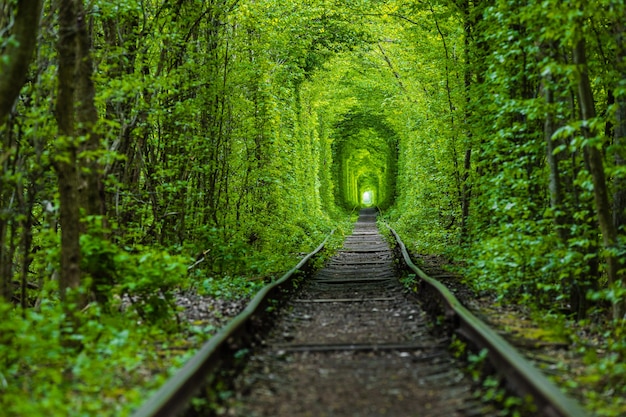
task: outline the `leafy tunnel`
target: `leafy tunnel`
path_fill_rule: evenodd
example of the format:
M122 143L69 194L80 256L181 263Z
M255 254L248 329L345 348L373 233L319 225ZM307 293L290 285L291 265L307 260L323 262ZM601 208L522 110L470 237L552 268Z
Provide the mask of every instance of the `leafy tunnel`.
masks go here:
M85 415L103 381L90 377L80 401L66 402L67 393L77 394L76 386L57 387L76 357L92 372L139 366L146 345L160 346L179 325L174 303L163 303L189 287L218 298L249 293L283 273L335 229L337 238L350 232L353 208L375 206L415 253L444 254L463 268L466 281L479 293L492 290L502 302L532 304L531 311L560 315L560 329L567 320L606 316L620 323L601 349L623 362L626 352L623 321L626 311L626 56L626 1L516 2L504 1L296 0L176 0L92 0L13 0L0 3L0 321L9 357L16 359L0 397L0 409L14 415L50 415L46 405L55 404L59 415ZM626 415L626 367L606 361L591 376L616 371L588 390L612 401L620 394L619 408L603 415ZM82 353L106 352L125 331L137 336L122 352L117 366ZM96 327L105 333L78 356L66 353L76 340L88 340ZM75 310L84 326L66 334L64 318ZM122 294L137 302L123 311L117 308ZM102 307L86 309L87 293ZM34 366L47 371L41 376L24 371ZM117 404L117 394L99 404ZM119 410L107 410L97 415L120 415ZM38 386L38 394L21 389ZM108 380L126 381L126 374Z
M335 198L338 203L349 209L359 206L377 206L383 208L390 207L394 203L397 169L397 137L392 128L387 125L382 117L374 114L359 112L349 112L337 123L333 147Z

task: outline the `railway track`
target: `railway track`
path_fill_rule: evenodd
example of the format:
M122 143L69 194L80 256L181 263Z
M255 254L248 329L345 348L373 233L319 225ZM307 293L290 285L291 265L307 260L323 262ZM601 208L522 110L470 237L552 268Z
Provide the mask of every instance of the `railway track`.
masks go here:
M434 280L423 275L420 293L427 298L423 308L406 292L398 281L396 257L377 229L375 210L362 210L352 235L346 238L343 248L321 269L294 288L286 282L296 282L290 277L305 265L306 259L267 291L273 301L259 296L244 313L216 337L222 342L212 340L180 373L134 416L140 417L173 415L184 408L192 392L200 389L203 406L194 411L190 409L183 415L266 416L331 416L335 417L380 416L501 416L495 404L486 404L474 397L475 385L463 371L466 364L451 355L449 332L458 333L475 349L489 349L488 360L512 391L522 396L532 396L536 403L535 416L585 416L579 407L563 396L552 385L534 385L541 376L506 346L497 346L502 340L491 341L489 331L465 318L462 306ZM217 375L222 368L235 369L217 383L215 378L207 378L207 374ZM433 316L444 322L446 331L433 332ZM401 242L400 251L417 274L425 275L411 263ZM215 405L215 384L222 387L219 405ZM280 314L266 313L281 304ZM249 356L244 363L228 358ZM267 326L270 317L275 319L272 326Z
M375 213L361 214L352 235L347 238L343 247L324 268L316 273L297 297L289 302L285 314L280 316L274 329L264 341L264 347L251 358L250 364L235 385L237 394L230 402L223 414L241 416L411 416L487 416L496 414L472 398L471 382L466 379L459 364L447 350L448 341L434 336L429 330L430 321L425 312L418 307L414 299L409 299L396 277L393 253L376 228Z

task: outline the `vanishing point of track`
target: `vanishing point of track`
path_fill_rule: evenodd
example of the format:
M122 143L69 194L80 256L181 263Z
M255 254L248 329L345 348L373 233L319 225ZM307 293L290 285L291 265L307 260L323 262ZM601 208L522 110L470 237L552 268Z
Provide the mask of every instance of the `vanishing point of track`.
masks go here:
M405 247L392 230L405 263L420 279L420 303L404 290L398 279L398 261L377 228L375 209L362 210L352 235L347 237L342 248L324 267L305 280L295 277L322 248L323 244L279 280L260 291L245 310L215 336L133 416L138 417L171 416L206 416L211 415L252 417L267 416L279 417L444 416L499 416L496 405L483 403L473 395L474 384L463 371L465 364L454 358L449 348L451 333L457 334L473 350L487 349L488 364L512 393L534 399L536 410L532 415L551 417L585 417L580 406L564 396L510 346L463 307L445 287L425 274L411 262ZM200 395L194 402L203 406L195 409L188 406L192 395ZM216 395L216 387L220 387L222 395Z

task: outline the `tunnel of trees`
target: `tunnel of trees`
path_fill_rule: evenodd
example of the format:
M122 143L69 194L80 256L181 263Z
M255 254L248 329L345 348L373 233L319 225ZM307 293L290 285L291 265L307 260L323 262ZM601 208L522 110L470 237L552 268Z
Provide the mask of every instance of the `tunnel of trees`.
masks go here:
M334 174L333 183L336 187L335 202L347 210L361 206L376 206L382 209L386 209L393 203L395 194L395 180L397 160L397 139L395 134L377 115L367 114L346 114L334 129L333 148Z
M600 327L598 345L585 350L589 372L580 378L593 385L588 407L606 415L620 415L626 408L625 258L626 186L626 81L625 8L623 0L419 0L294 0L121 0L7 0L0 2L0 408L9 415L85 415L115 415L146 397L137 387L156 383L150 375L130 372L148 361L160 369L175 369L185 356L160 357L148 344L175 345L180 333L211 334L175 321L174 293L193 290L223 298L243 297L282 272L338 226L338 236L348 232L351 210L375 205L416 253L445 255L459 265L474 291L492 291L500 303L520 303L565 330L593 324ZM602 398L620 396L605 412Z

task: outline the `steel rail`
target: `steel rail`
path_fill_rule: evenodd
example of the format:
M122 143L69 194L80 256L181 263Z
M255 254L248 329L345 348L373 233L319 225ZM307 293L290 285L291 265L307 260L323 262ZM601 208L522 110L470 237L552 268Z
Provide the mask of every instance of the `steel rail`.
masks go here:
M429 276L412 262L406 247L394 229L387 225L399 246L405 263L437 297L444 309L445 317L448 323L452 325L452 330L472 345L475 350L488 349L488 359L496 371L504 378L509 389L517 395L524 398L529 395L534 399L538 415L548 417L586 417L590 416L578 403L564 394L512 346L462 305L458 300L443 284Z
M327 242L334 232L334 229L318 247L307 255L294 267L277 280L263 287L253 298L244 310L206 342L195 355L143 404L132 416L137 417L171 417L184 410L190 400L207 383L207 378L232 356L235 352L246 347L251 338L249 328L252 324L253 319L264 313L271 297L277 295L291 280L294 274L301 269L316 255L324 248Z

